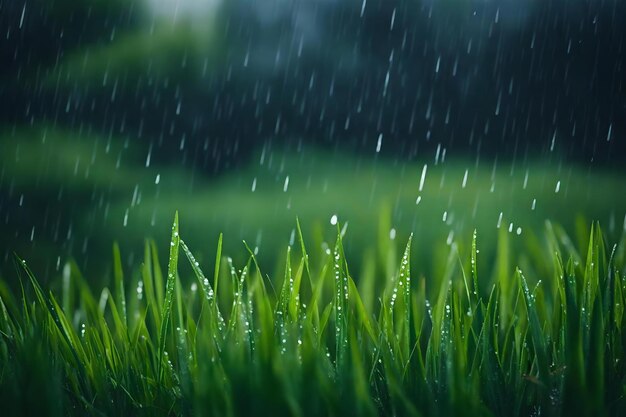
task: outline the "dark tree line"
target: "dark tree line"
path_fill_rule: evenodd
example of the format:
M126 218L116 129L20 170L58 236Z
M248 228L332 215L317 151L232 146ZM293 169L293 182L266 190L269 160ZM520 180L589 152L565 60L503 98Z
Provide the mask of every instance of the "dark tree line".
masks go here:
M224 1L214 18L203 24L186 15L172 28L162 23L141 1L2 1L1 70L2 122L10 127L41 123L71 129L87 128L100 133L143 141L154 150L155 160L192 162L208 172L221 172L264 144L296 146L309 143L373 154L382 135L381 153L408 158L422 157L440 147L459 153L520 159L555 151L568 158L623 166L626 111L624 55L626 7L620 0L527 2L525 8L508 0L500 2L451 1L447 2L369 0L364 3L356 1Z

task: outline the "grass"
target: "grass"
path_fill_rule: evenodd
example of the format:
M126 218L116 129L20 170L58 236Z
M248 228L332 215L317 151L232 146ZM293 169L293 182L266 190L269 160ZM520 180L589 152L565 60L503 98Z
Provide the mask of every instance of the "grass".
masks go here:
M209 262L215 254L217 234L224 232L224 251L233 257L237 265L247 262L239 243L245 239L254 251L258 248L257 259L271 275L285 253L286 242L296 242L295 223L284 220L300 217L312 258L319 257L321 243L334 241L334 233L328 225L332 215L349 224L345 240L346 253L354 273L359 273L367 256L389 257L378 245L395 228L398 240L405 241L412 232L420 238L414 241L414 273L431 276L439 272L431 267L433 257L446 257L433 252L431 243L457 237L466 242L476 228L479 232L484 265L490 264L496 246L497 226L501 212L505 228L512 224L511 251L527 250L526 243L541 235L545 219L557 219L579 245L586 241L584 227L577 227L577 215L601 221L609 238L618 239L626 213L625 172L609 172L596 165L583 166L562 160L557 148L544 159L509 161L477 160L449 151L444 163L424 152L411 162L380 156L376 158L326 149L265 147L241 166L210 177L214 164L203 165L205 153L192 160L191 147L173 156L169 163L158 162L156 149L148 165L149 145L146 141L125 141L123 135L102 136L87 130L65 130L43 125L0 133L0 214L7 239L0 241L0 276L14 275L11 255L15 250L28 260L39 280L46 284L62 267L69 254L73 255L91 282L105 282L111 266L107 254L113 241L119 238L125 268L130 268L142 255L143 238L150 235L163 253L168 243L168 228L163 228L183 200L181 232L201 263Z
M543 238L529 243L525 252L513 257L509 233L502 227L497 238L497 254L491 266L482 266L477 232L467 244L454 240L430 277L416 276L412 271L412 240L419 244L420 236L412 236L397 261L395 241L388 242L384 267L374 257L359 277L352 276L345 256L342 230L338 228L335 244L318 256L309 258L299 224L296 239L287 253L281 279L263 274L251 248L247 262L237 268L223 253L220 235L214 265L201 265L181 237L177 214L172 228L167 269L161 269L155 242L147 241L142 265L127 277L117 245L113 251L113 285L95 293L73 263L66 264L56 288L48 292L42 288L24 260L18 260L21 277L18 296L3 281L0 287L0 401L8 415L242 415L417 415L514 416L541 415L624 415L626 390L624 306L626 302L626 233L615 246L608 245L598 224L592 224L583 247L577 248L561 227L547 222ZM524 271L512 265L515 259Z

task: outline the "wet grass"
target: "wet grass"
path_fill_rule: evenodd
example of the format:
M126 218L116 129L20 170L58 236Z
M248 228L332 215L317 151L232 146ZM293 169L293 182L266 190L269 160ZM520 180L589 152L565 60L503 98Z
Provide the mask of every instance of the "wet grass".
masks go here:
M480 234L447 245L431 276L417 276L412 270L412 242L424 245L419 235L410 237L404 249L395 247L397 240L377 243L385 256L371 257L359 277L351 275L344 251L344 236L338 226L335 243L315 257L309 257L299 224L294 244L289 248L280 278L264 275L252 249L245 264L234 266L231 258L223 255L220 235L214 262L198 262L180 234L177 215L172 228L168 265L162 269L154 242L147 241L142 265L130 275L124 270L119 249L114 246L112 285L95 293L73 263L67 263L56 287L49 291L42 288L24 260L17 263L22 276L18 295L4 282L0 287L0 399L8 415L208 415L231 416L266 415L487 415L510 416L547 415L624 415L626 387L624 306L626 302L626 234L614 245L608 243L598 224L593 224L578 248L560 226L546 223L542 237L527 243L525 251L514 256L508 230L499 228L496 257L487 265L481 265Z

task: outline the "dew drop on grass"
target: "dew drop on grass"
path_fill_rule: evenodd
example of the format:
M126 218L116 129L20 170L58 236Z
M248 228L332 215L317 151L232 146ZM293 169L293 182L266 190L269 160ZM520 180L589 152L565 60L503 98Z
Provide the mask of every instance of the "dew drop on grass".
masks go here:
M330 224L334 226L335 225L337 225L338 219L337 215L335 214L333 215L332 216L330 220Z

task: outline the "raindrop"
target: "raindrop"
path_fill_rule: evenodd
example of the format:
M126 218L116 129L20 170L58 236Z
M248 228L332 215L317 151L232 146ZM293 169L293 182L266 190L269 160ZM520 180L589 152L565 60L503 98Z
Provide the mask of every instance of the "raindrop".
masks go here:
M334 226L335 225L337 225L338 219L337 215L335 214L333 215L332 216L330 220L330 224Z
M527 187L528 182L529 172L530 171L526 170L523 184L523 189L525 190Z
M454 231L452 230L451 229L447 237L446 242L449 247L453 242L454 236Z
M146 158L145 167L147 168L149 167L151 162L152 148L152 143L149 148L149 150Z
M427 164L424 164L422 171L422 172L419 185L419 191L422 192L424 184L427 171Z
M383 92L383 97L386 97L388 87L390 76L390 71L388 70L386 74L384 83Z
M25 2L23 7L20 19L19 25L19 29L22 29L25 16L26 6L26 2Z

